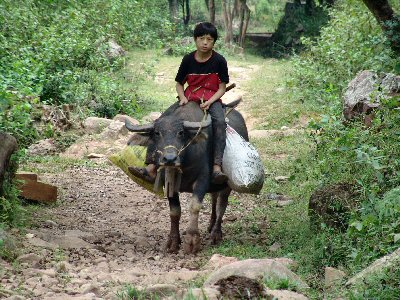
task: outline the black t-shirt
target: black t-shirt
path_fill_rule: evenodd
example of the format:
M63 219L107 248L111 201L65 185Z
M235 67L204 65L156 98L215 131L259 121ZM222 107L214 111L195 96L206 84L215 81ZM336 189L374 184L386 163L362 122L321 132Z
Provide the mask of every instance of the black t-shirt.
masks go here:
M188 82L188 86L185 91L185 95L188 99L194 101L207 100L219 89L219 83L229 83L229 79L227 63L224 57L215 51L212 52L212 56L205 62L197 62L195 55L196 51L195 51L184 56L175 79L175 80L183 85Z

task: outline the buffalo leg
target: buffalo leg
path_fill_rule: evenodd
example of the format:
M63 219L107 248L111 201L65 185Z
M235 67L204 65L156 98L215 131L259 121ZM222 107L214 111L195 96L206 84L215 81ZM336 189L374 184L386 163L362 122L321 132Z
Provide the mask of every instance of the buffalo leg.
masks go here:
M208 227L208 231L210 234L212 230L216 221L216 213L217 201L219 193L211 193L212 203L212 208L210 222Z
M230 194L231 190L228 186L227 188L219 192L219 194L216 207L216 218L215 222L211 231L210 240L211 238L211 244L215 245L221 241L222 241L222 221L228 202L228 198Z
M185 254L196 254L200 250L201 242L198 226L199 213L202 207L202 202L208 188L208 182L199 181L194 186L194 191L190 199L190 210L189 225L186 231L184 238L184 242L183 246Z
M170 208L170 213L171 227L166 248L167 252L172 253L177 253L179 250L181 242L179 230L179 225L181 214L181 210L179 198L179 194L175 193L173 197L168 197L169 204Z

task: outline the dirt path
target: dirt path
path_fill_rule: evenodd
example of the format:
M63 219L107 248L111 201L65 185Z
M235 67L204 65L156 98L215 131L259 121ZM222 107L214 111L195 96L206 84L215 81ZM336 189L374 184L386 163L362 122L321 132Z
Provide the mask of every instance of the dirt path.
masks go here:
M40 174L43 181L57 185L60 191L59 204L53 207L46 207L35 214L37 228L29 229L23 241L25 255L20 257L17 269L2 261L3 270L2 276L3 296L9 296L16 291L20 298L15 297L9 299L121 299L125 283L138 288L159 288L155 284L172 284L169 288L176 292L201 283L208 271L204 266L210 258L210 247L206 230L211 211L209 200L205 202L200 218L200 227L202 239L202 251L196 256L185 256L181 250L177 255L164 253L164 248L169 230L169 213L168 202L153 195L130 180L120 169L107 163L106 159L98 159L98 167L77 166L58 173ZM247 67L230 66L231 81L237 83L237 88L225 96L226 102L236 99L240 95L247 96L241 85L252 76L258 67L251 65ZM181 198L182 206L181 230L185 229L188 219L188 195L183 194ZM229 207L226 214L226 222L240 218L241 213ZM255 205L251 197L241 203L242 212ZM247 116L248 125L251 129L253 120ZM246 115L245 104L238 108ZM223 237L229 240L230 235Z

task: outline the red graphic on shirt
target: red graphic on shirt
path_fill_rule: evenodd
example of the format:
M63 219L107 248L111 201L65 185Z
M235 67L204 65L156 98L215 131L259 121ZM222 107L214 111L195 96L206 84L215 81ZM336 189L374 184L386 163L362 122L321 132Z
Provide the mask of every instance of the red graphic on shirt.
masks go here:
M190 74L186 76L186 80L188 84L184 94L189 101L193 101L197 102L206 101L208 100L218 91L220 82L221 82L217 73L211 73L209 74Z

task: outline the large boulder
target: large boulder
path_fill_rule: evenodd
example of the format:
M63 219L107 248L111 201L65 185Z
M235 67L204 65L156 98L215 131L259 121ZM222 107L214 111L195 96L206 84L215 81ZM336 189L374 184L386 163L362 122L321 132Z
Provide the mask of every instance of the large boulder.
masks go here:
M110 59L114 59L120 57L125 56L126 52L125 51L114 39L110 39L107 43L107 49L106 53L108 58Z
M359 73L349 84L343 98L343 114L346 120L351 120L358 116L362 115L364 118L364 122L366 125L370 125L373 115L374 109L378 108L382 99L390 98L400 93L400 76L388 73L380 75L374 72L364 70Z
M92 117L88 117L83 123L83 127L84 127L87 134L94 134L99 133L104 129L109 126L112 122L112 120L104 118Z
M6 133L0 132L0 195L2 195L3 182L6 180L7 181L11 180L11 179L14 175L14 171L10 171L10 159L12 154L16 151L18 147L16 139L10 135Z
M307 284L302 281L298 276L287 268L287 267L273 259L250 259L236 262L226 265L212 273L207 279L204 284L205 287L213 286L222 280L234 277L248 278L250 280L257 280L269 278L280 279L287 279L300 288L308 288Z

